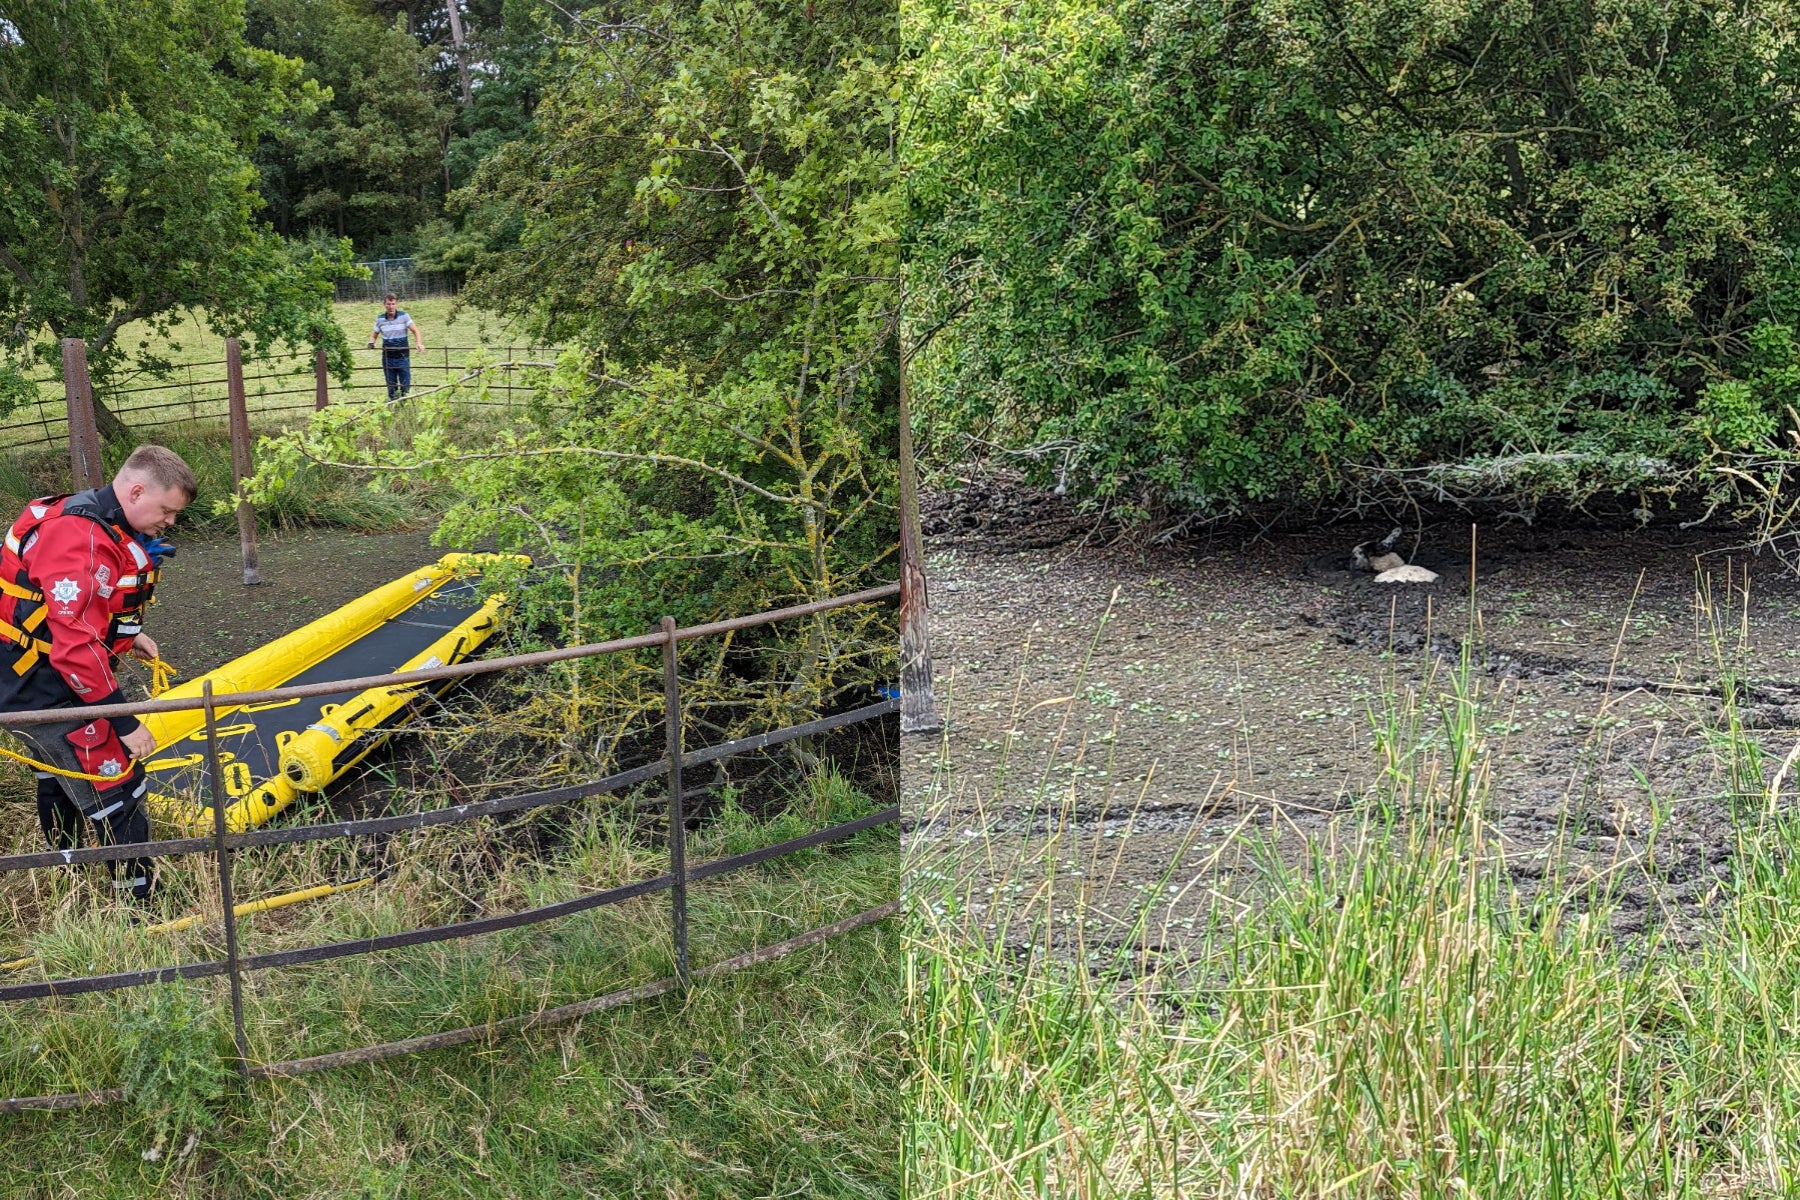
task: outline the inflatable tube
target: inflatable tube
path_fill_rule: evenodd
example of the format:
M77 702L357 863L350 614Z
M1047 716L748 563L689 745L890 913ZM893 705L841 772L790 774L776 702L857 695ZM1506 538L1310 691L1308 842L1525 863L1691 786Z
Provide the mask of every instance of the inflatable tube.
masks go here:
M164 694L163 698L198 696L207 678L218 695L372 675L464 660L492 636L504 599L476 600L472 574L503 556L447 554L437 563L402 576L331 613ZM393 729L385 727L424 687L415 685L217 710L223 791L232 798L226 809L226 824L234 833L260 826L291 805L301 792L286 769L286 751L305 735L318 734L302 745L298 776L319 789L385 741ZM213 831L204 713L196 710L151 714L144 719L160 748L145 765L150 783L148 799L151 816L191 836ZM333 734L340 738L328 755L314 743Z
M319 720L285 743L280 754L280 770L300 793L317 793L386 739L390 732L381 728L399 709L416 697L426 684L415 684L369 689L343 704L323 706ZM496 625L505 597L493 596L468 618L397 669L401 672L427 669L463 660L469 650L485 641Z

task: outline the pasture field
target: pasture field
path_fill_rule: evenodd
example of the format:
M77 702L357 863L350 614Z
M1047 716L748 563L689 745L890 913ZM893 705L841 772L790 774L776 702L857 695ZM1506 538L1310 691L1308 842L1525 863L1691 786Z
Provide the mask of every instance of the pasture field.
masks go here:
M210 433L223 424L226 410L225 342L190 313L163 338L142 326L127 326L119 337L135 353L149 353L174 365L162 376L141 370L120 375L109 390L97 390L97 397L136 430L161 438ZM490 314L471 309L457 310L449 297L415 301L404 306L419 325L427 350L412 356L414 389L436 386L460 377L473 357L500 361L549 361L555 351L533 346ZM255 432L265 432L303 418L314 402L313 355L284 349L270 357L252 356L247 347L244 363L246 399ZM66 403L59 363L39 367L39 402L13 410L0 430L0 448L40 452L47 446L61 447L66 431ZM348 385L333 377L328 389L332 402L384 393L379 351L363 349L379 306L347 301L333 306L352 348L354 367ZM524 377L514 370L506 379L524 399Z

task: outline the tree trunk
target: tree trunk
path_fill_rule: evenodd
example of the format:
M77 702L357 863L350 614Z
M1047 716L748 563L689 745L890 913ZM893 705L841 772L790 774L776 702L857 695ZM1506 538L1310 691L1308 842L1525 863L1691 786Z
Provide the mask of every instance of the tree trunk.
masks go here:
M445 0L452 34L454 52L458 64L462 106L466 107L471 103L472 95L467 46L464 37L458 6L458 0Z
M127 425L102 402L96 394L92 402L96 421L96 426L103 440L120 442L135 441L135 437L130 427Z
M85 384L89 393L97 431L103 441L134 441L134 434L130 427L108 408L92 385L91 370L84 366ZM58 322L49 322L50 329L58 341L74 335L68 332ZM105 348L111 337L106 337L94 345L85 347L84 360L86 364L86 355Z
M71 308L77 312L88 308L88 289L85 277L86 240L81 199L81 176L74 125L69 124L62 138L66 164L74 184L70 189L64 219L64 231L70 245L70 262L69 275ZM127 440L132 436L128 427L94 394L90 376L83 382L91 398L98 434L104 440ZM102 350L110 337L110 333L90 350ZM60 338L68 335L52 323L53 332Z

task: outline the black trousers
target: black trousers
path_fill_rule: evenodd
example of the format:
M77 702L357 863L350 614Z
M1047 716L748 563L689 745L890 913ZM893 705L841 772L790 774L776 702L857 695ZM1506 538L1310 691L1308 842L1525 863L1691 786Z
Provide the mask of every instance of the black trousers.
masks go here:
M38 820L51 850L81 849L84 841L83 828L89 821L68 797L56 777L39 773L37 791ZM126 798L120 806L102 817L92 818L97 846L146 842L150 840L149 820L140 796ZM109 864L115 890L129 892L134 900L148 900L156 886L153 859L139 858L115 861Z
M85 824L92 823L97 846L149 842L150 824L144 801L148 783L141 767L135 767L123 783L100 792L92 782L37 772L37 803L40 826L50 850L70 850L82 847ZM74 723L22 727L14 731L47 762L64 769L80 771L83 767L62 735L79 726ZM146 857L110 862L114 890L129 893L134 900L147 901L155 889L154 862Z

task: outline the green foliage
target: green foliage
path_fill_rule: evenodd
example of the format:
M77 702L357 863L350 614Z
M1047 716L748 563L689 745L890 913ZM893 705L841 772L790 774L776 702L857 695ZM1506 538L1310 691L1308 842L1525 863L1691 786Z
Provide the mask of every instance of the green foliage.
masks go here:
M1800 308L1794 269L1797 117L1788 99L1800 77L1791 11L1769 3L1535 0L1196 3L971 2L911 5L903 15L916 117L908 128L910 322L919 340L919 414L938 454L960 453L956 434L1056 445L1075 480L1099 495L1219 509L1270 498L1337 498L1423 484L1579 497L1591 490L1690 488L1730 454L1766 451L1793 388L1791 331Z
M318 89L302 80L299 62L244 44L242 0L181 0L156 6L105 0L7 5L4 15L13 36L0 38L0 326L0 353L13 369L30 362L58 362L57 338L85 337L92 374L101 382L122 368L130 350L116 336L129 322L160 336L186 311L202 311L215 331L246 336L252 349L275 342L331 348L346 369L347 351L330 313L332 281L349 268L345 245L293 253L254 216L260 203L248 157L261 138L320 103ZM16 402L20 389L3 391Z
M484 158L529 134L534 108L559 71L560 45L576 18L545 0L459 0L472 89L465 103L445 3L404 0L248 0L248 42L303 61L305 78L319 88L319 105L285 119L278 137L264 141L256 157L261 191L275 226L282 234L309 240L323 234L350 238L361 255L412 255L430 270L467 271L478 256L511 248L520 229L515 213L489 203L464 204L452 194L470 183Z
M435 512L429 497L416 488L368 489L358 477L343 470L309 464L297 471L286 487L255 510L259 529L272 530L331 527L367 532L425 527ZM157 432L158 443L178 452L194 471L204 501L185 510L177 528L217 534L235 530L235 507L229 502L234 480L228 433L223 427L204 430L171 429ZM137 443L128 439L106 443L102 453L110 469L121 465ZM41 481L36 488L22 493L20 502L51 489L48 481ZM0 497L8 494L8 473L0 466Z
M558 48L572 30L574 22L566 10L543 0L479 0L466 6L465 27L477 68L478 85L473 88L471 101L459 115L456 134L448 143L444 156L448 186L462 188L472 180L482 160L506 144L528 135L533 111L560 71Z
M856 820L877 810L879 805L834 767L826 765L810 772L780 812L759 822L756 815L743 808L736 788L725 789L722 804L706 813L702 832L694 845L710 857L724 857L747 852L762 846L796 838L821 828ZM781 860L781 870L805 870L826 855L873 844L889 834L879 829L857 835L831 849L813 848Z
M442 217L420 228L414 253L426 269L467 272L516 247L523 228L523 214L510 203L470 187L484 162L508 145L529 139L535 110L546 92L552 91L567 65L582 60L582 53L562 54L564 43L579 42L576 16L568 10L547 0L474 0L465 6L465 26L475 78L471 99L458 113L455 130L443 149L443 173L447 196Z
M149 1154L160 1158L163 1148L187 1131L197 1132L212 1125L210 1106L223 1096L227 1071L213 1029L213 1015L198 988L178 983L148 989L120 1018L119 1041L125 1065L124 1085L127 1101L134 1106L154 1138Z
M443 142L454 114L448 102L427 85L431 54L413 36L350 0L250 0L249 37L255 45L305 61L305 78L317 89L318 105L292 113L278 137L266 143L258 156L263 193L281 232L327 231L363 247L380 248L431 217L442 198Z
M489 159L471 196L522 213L521 248L478 271L465 298L521 320L541 339L575 343L545 375L530 419L505 430L467 422L464 399L483 400L485 384L318 414L306 432L264 444L259 495L270 495L302 461L330 461L442 483L461 499L447 514L438 536L461 546L491 541L557 569L522 598L527 618L551 621L565 638L636 634L663 612L687 623L837 595L892 577L897 246L900 205L891 150L895 100L891 9L874 2L815 13L780 5L708 2L653 7L639 27L594 29L575 50L567 79L538 106L532 139ZM793 715L860 685L894 653L885 619L861 611L772 631L755 656L712 662L712 677L748 678L746 700Z
M453 217L437 218L417 229L414 255L420 267L427 270L467 272L481 267L487 256L510 250L516 246L523 222L519 214L506 204L470 202L467 193L456 193L452 198Z

